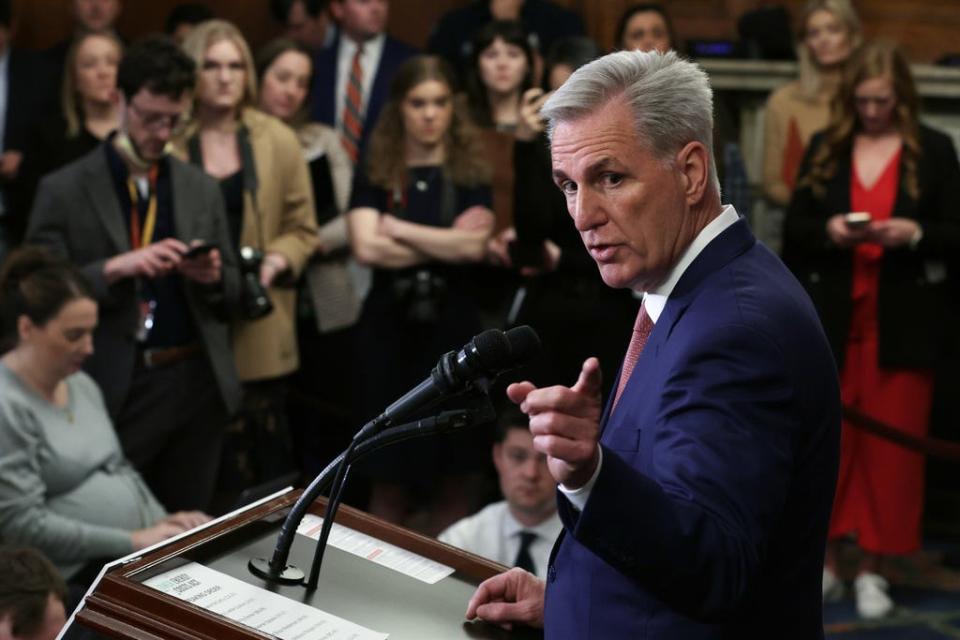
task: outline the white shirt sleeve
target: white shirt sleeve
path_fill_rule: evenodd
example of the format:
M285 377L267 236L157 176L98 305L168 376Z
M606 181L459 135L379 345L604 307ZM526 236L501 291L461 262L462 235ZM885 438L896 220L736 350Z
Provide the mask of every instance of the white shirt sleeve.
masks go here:
M586 484L577 489L569 489L562 484L558 485L559 490L563 493L570 503L579 511L583 511L586 505L587 501L600 473L603 461L603 449L598 445L599 456L597 466L593 474Z

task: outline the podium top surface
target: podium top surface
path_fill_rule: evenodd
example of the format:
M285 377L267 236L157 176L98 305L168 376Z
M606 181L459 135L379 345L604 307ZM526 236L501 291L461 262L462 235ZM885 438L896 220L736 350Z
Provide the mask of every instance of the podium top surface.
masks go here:
M150 578L194 562L246 584L266 590L378 632L389 634L389 640L477 638L539 638L541 633L531 630L508 632L488 624L464 621L465 605L480 581L506 568L499 565L345 507L335 520L339 524L453 568L453 573L432 584L328 545L317 590L309 592L305 587L270 584L249 572L247 565L250 558L270 558L282 520L299 492L293 492L238 518L155 551L107 574L77 617L84 624L118 638L274 638L142 584ZM315 541L298 533L292 547L289 562L309 574ZM310 512L322 515L322 503L313 505Z

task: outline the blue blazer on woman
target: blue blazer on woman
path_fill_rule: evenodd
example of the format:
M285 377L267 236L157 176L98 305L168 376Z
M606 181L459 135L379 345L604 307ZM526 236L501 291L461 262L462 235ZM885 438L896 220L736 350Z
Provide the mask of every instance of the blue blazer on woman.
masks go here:
M608 406L602 420L603 465L583 512L576 511L565 497L558 498L564 529L548 570L545 616L546 638L595 639L638 638L663 639L822 638L821 583L824 550L837 473L840 425L839 385L832 355L814 309L802 288L776 256L756 241L742 218L711 241L678 280L613 413Z

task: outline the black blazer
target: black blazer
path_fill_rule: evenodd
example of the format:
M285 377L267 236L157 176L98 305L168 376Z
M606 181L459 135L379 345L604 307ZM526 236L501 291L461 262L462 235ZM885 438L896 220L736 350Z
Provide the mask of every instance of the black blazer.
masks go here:
M923 238L915 248L886 249L882 259L878 293L879 363L888 367L931 367L936 364L944 344L946 319L948 260L960 247L960 166L952 141L945 135L921 124L920 131L920 158L917 170L920 192L919 199L910 198L904 187L902 172L892 216L916 219L923 231ZM847 152L839 160L836 175L826 183L824 197L817 197L810 187L798 187L792 197L785 218L783 257L813 299L838 362L842 366L852 309L853 250L837 248L829 241L826 231L827 220L835 214L851 211L850 194L851 152ZM799 186L809 171L811 159L824 138L819 132L811 141L797 181Z
M99 383L111 416L117 416L128 394L136 357L135 334L139 319L136 286L133 278L125 278L110 284L103 277L104 262L130 249L129 237L102 144L82 158L42 178L30 217L25 242L47 246L57 254L79 265L93 288L99 307L99 323L94 334L95 352L85 364L85 370ZM184 283L184 292L201 342L229 415L239 407L240 389L223 307L229 311L239 307L240 274L227 230L222 196L216 182L197 168L171 157L170 162L176 236L187 244L196 237L218 244L223 262L223 284L215 290L193 283Z

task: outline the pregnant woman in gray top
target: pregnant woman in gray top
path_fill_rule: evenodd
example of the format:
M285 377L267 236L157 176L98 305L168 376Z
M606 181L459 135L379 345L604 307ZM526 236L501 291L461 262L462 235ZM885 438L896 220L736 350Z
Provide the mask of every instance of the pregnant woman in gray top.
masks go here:
M32 545L47 555L68 580L90 562L109 560L146 547L209 520L205 514L191 511L168 515L123 454L96 383L79 369L84 359L93 352L92 333L97 321L97 304L83 277L72 265L56 260L39 248L23 248L11 254L0 273L0 408L0 542Z

